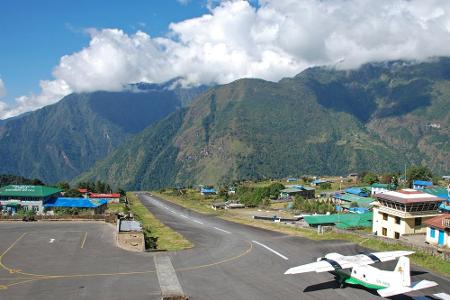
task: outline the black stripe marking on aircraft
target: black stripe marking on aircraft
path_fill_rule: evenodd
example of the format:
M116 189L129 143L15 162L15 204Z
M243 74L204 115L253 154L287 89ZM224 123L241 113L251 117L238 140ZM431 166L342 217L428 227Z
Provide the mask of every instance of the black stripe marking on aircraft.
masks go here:
M378 263L382 261L377 257L377 256L372 253L362 253L371 259L374 263Z
M331 259L325 258L320 259L327 262L336 270L338 270L342 269L342 266L336 261Z

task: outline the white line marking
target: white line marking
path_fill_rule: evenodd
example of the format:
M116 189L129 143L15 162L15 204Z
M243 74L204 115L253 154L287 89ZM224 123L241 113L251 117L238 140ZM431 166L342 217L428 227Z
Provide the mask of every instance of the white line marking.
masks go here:
M231 232L225 230L217 227L212 227L215 229L222 232L229 234L231 234Z
M204 223L200 221L193 219L191 219L192 221L198 223L198 224L202 224L203 226Z
M50 239L49 243L53 243L55 240L56 239Z
M254 240L252 242L261 246L265 248L273 253L277 255L285 260L288 260L288 258L280 253L261 243Z
M181 214L180 216L184 218L190 218L185 215Z

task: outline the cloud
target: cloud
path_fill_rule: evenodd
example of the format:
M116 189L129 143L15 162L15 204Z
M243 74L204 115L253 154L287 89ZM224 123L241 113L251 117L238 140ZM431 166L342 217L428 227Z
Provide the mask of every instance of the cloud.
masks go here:
M334 65L342 69L354 68L368 62L398 59L422 60L435 56L448 56L450 52L450 2L446 0L326 0L260 0L257 6L242 0L210 1L210 12L202 16L170 24L168 36L153 38L142 30L130 35L119 29L92 29L88 31L91 38L89 45L75 53L63 56L53 71L54 80L41 81L42 94L19 97L16 105L8 111L0 110L0 117L9 116L55 102L68 93L101 90L121 90L125 84L143 81L148 82L161 82L180 76L185 78L184 83L193 85L205 83L226 83L242 77L254 77L277 81L283 77L292 76L311 66L320 65Z
M6 94L6 88L2 79L1 77L0 80L0 99L2 99Z
M182 5L186 5L192 0L178 0L176 1Z

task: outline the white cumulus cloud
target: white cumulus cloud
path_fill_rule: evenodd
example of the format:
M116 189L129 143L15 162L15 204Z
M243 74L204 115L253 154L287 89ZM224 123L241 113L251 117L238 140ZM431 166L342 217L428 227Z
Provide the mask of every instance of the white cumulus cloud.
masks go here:
M77 52L62 57L53 71L54 80L41 81L42 94L25 96L17 99L17 105L0 111L0 117L10 116L55 102L68 93L101 90L121 90L125 84L137 82L161 82L180 76L185 78L184 84L226 83L242 77L254 77L278 81L281 77L292 76L311 66L320 65L335 65L342 69L355 68L366 62L400 59L423 60L430 57L450 55L450 2L446 0L326 0L260 0L257 8L245 0L233 0L221 1L213 0L208 14L169 25L169 35L162 37L152 37L140 30L133 34L128 34L119 29L89 29L91 39L89 45Z

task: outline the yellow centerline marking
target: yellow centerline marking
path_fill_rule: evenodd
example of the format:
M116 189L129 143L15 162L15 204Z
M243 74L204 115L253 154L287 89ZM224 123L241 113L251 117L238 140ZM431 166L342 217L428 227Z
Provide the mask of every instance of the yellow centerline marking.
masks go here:
M10 274L15 272L16 271L12 268L9 268L3 264L2 260L3 260L4 255L6 255L21 239L27 234L26 232L21 235L0 255L0 267L8 271Z
M87 235L89 233L85 232L84 237L82 240L80 248L82 249L84 246L86 241Z

